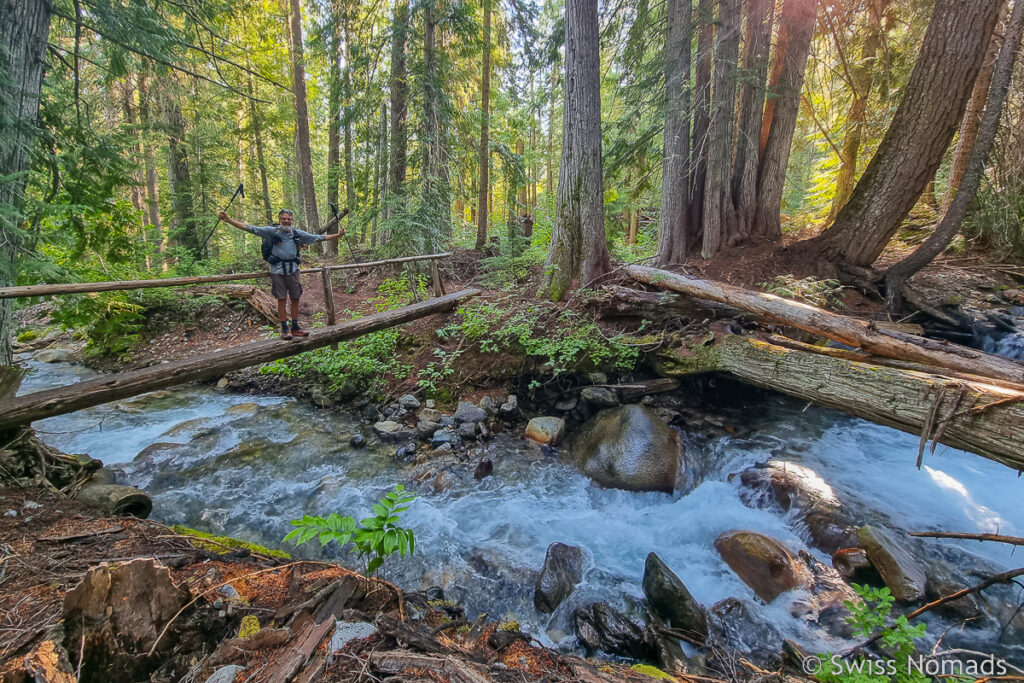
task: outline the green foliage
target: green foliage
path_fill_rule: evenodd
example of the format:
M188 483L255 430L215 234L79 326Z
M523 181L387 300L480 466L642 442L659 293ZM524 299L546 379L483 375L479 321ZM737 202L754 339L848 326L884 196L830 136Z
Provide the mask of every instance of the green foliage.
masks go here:
M36 340L40 335L38 330L29 329L31 330L26 330L18 335L16 339L17 343L27 343Z
M450 378L454 373L454 363L462 353L461 349L449 352L439 348L435 348L432 353L437 357L438 361L432 361L418 372L418 384L425 389L429 397L437 398L442 389L438 384Z
M399 328L389 328L367 334L339 344L337 350L325 347L275 361L262 367L261 374L273 374L299 380L325 384L330 392L355 393L356 388L368 393L381 391L390 377L402 379L408 376L412 367L399 360L400 332ZM405 306L413 300L410 282L405 278L384 279L378 290L381 295L372 300L372 305L379 312ZM420 278L417 283L421 296L426 298L426 278ZM348 310L342 312L355 319L361 316Z
M539 262L536 253L529 251L530 239L522 235L520 223L514 220L507 223L505 236L499 243L496 255L480 259L484 272L480 279L485 286L495 289L508 289L518 284L522 278L526 276L530 267Z
M141 331L145 323L144 306L138 303L138 295L134 292L107 292L70 296L60 299L57 307L51 314L51 320L66 329L84 332L86 340L85 353L92 355L125 359L129 357L131 347L141 340Z
M838 280L830 279L819 280L811 277L797 279L791 275L775 276L771 281L758 283L758 286L775 295L798 300L820 308L842 306L840 298L844 288Z
M846 620L853 628L855 637L867 638L882 630L887 629L881 640L887 650L888 660L869 660L860 654L853 658L837 662L838 656L817 655L822 661L822 669L815 677L826 683L881 683L892 681L899 683L923 683L929 679L926 675L909 667L908 660L915 652L914 642L925 634L926 624L911 626L905 616L901 615L892 624L888 624L894 600L887 587L877 588L864 585L850 584L862 601L857 603L848 600L843 603L851 611Z
M466 340L477 343L484 353L505 351L539 359L555 375L576 369L585 363L626 371L633 368L639 356L637 349L629 344L624 336L605 337L599 328L590 320L569 309L561 309L533 303L522 304L509 297L493 301L467 304L458 310L459 321L438 331L438 335L444 339L462 335Z
M676 678L656 667L650 665L640 664L634 664L631 668L632 670L656 680L676 681Z
M407 554L413 554L415 549L415 538L412 530L399 526L400 514L408 509L408 504L416 497L412 494L405 493L404 486L400 484L371 507L375 515L364 519L357 524L354 518L333 513L327 517L305 515L300 519L293 520L289 523L296 528L285 536L284 541L293 541L297 545L301 545L317 537L322 547L334 542L340 547L344 547L351 541L358 556L367 562L367 573L372 574L383 564L386 558L397 552L403 557Z

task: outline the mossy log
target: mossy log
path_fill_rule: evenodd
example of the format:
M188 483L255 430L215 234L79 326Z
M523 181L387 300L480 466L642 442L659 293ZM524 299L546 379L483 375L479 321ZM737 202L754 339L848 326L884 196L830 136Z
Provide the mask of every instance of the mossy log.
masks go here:
M725 371L745 382L784 393L904 431L925 436L953 447L971 452L1018 470L1024 469L1024 392L984 381L949 377L922 371L882 366L799 349L787 348L749 337L726 335L710 343L664 350L656 356L655 367L661 375L675 377L710 371Z

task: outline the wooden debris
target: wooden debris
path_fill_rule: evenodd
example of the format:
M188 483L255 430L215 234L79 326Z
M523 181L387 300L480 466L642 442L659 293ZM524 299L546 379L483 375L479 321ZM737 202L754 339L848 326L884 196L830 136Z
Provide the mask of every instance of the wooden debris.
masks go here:
M398 674L409 671L418 672L430 671L445 675L451 683L490 683L492 679L467 662L451 657L441 657L425 655L402 651L372 652L369 657L371 668L379 673Z
M71 543L104 535L116 533L123 530L123 526L113 526L99 530L75 534L60 536L53 536L39 537L38 540L51 543Z

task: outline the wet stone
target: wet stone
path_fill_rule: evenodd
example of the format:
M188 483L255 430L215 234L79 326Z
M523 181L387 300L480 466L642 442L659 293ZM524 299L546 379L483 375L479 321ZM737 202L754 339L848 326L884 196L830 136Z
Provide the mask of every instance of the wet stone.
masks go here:
M487 412L483 409L471 403L464 401L460 401L454 416L456 423L471 423L482 422L487 419Z
M549 445L554 446L561 440L565 432L565 423L563 419L556 417L538 417L530 420L527 426L524 434L525 438L541 445Z
M418 413L418 418L422 421L437 423L440 423L442 418L442 413L436 409L430 408L422 408Z
M349 440L349 444L354 448L363 448L366 444L366 439L362 434L357 432L352 435Z
M475 440L477 432L477 423L463 423L459 425L459 435L465 440Z
M610 389L602 387L586 387L581 390L580 397L584 402L592 406L600 408L617 406L619 401L614 391Z
M417 424L416 429L418 437L424 440L430 440L435 432L440 429L440 425L438 422L434 422L421 419Z
M575 396L562 401L556 402L554 406L555 410L562 412L568 412L572 410L576 407L578 400Z
M414 410L420 408L420 401L414 396L410 394L406 394L399 399L400 406L408 410Z
M489 396L483 396L477 406L486 411L491 416L496 415L499 407L493 398Z

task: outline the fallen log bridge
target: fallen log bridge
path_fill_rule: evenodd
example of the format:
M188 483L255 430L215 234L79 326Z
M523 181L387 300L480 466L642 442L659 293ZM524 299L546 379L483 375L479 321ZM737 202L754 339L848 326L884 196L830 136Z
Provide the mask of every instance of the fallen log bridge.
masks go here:
M62 387L30 394L6 401L0 411L0 429L7 429L47 417L59 415L187 382L215 377L240 368L272 361L401 324L426 316L454 309L460 302L479 293L478 289L467 289L458 292L401 308L347 321L312 331L309 337L299 340L270 339L255 342L222 351L133 371L106 376Z
M716 334L713 341L659 351L654 362L660 375L675 377L710 371L726 371L741 380L921 436L918 458L919 465L928 439L969 451L1018 470L1024 470L1024 365L972 349L883 330L866 321L850 318L765 293L755 292L645 267L631 266L626 269L632 277L655 286L728 305L862 349L874 355L852 351L817 347L774 336L761 339L731 334Z

